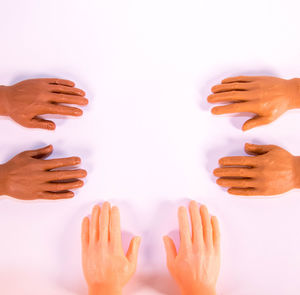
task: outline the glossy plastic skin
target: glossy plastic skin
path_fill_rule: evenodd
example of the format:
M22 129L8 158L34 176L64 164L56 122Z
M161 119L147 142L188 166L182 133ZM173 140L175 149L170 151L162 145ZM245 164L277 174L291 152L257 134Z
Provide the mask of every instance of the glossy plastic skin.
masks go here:
M250 196L259 195L263 195L267 196L279 194L286 192L294 188L300 188L300 158L292 155L284 149L274 145L257 145L246 143L245 146L245 150L248 154L253 156L240 156L220 158L219 163L221 167L214 170L214 175L218 177L217 182L220 186L228 187L229 194Z
M70 170L65 168L77 165L81 162L80 158L76 157L46 160L46 158L53 152L53 147L50 145L40 149L22 152L4 164L0 165L0 195L6 195L14 198L23 200L46 199L51 199L49 200L72 198L75 194L70 190L78 188L83 186L83 181L77 179L87 176L87 171L80 169ZM64 168L63 170L52 170L58 168Z
M244 131L263 125L268 124L275 120L285 112L291 109L300 108L300 79L295 79L287 80L275 77L261 76L240 76L224 79L220 85L215 85L212 89L213 94L208 96L208 102L221 104L225 103L226 105L219 106L212 108L212 113L218 115L233 113L249 112L257 115L245 122L242 128Z
M74 116L82 116L82 110L78 108L69 106L70 104L83 106L88 104L88 100L84 97L86 93L80 89L74 88L75 83L71 81L53 78L48 78L46 79L33 79L23 81L11 86L0 86L0 115L4 116L8 116L16 122L25 127L32 128L40 128L49 130L53 130L57 127L53 121L46 120L40 117L41 115L50 114Z
M135 273L137 264L138 254L141 238L135 236L131 241L127 254L125 256L122 245L119 208L111 206L108 202L105 202L102 207L96 206L93 208L91 220L87 217L84 218L82 224L82 262L84 275L88 285L89 295L118 295L122 294L122 289Z
M220 232L217 217L210 217L207 208L204 206L199 207L195 201L191 201L189 207L192 232L190 228L187 211L185 207L179 207L178 214L180 237L180 245L178 253L172 239L165 235L164 241L167 259L167 264L169 271L179 286L182 295L216 295L216 285L220 269Z

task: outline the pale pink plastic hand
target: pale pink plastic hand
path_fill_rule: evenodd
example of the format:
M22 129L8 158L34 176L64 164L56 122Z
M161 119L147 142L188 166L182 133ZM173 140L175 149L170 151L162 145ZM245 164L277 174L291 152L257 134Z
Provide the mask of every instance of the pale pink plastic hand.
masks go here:
M105 202L102 207L95 206L92 211L91 222L88 217L83 218L82 229L82 262L84 275L88 285L89 295L117 295L122 294L122 289L135 273L137 264L139 246L141 241L140 237L134 237L131 241L127 254L125 255L122 246L119 209L116 207L111 207L109 203Z
M206 206L201 206L199 211L198 205L195 201L191 201L189 208L191 219L192 234L191 234L187 210L185 207L180 207L178 211L180 238L180 245L178 253L172 239L165 235L164 242L166 251L168 268L172 276L176 281L183 295L209 295L216 294L216 285L220 269L220 235L218 222L216 216L210 217Z

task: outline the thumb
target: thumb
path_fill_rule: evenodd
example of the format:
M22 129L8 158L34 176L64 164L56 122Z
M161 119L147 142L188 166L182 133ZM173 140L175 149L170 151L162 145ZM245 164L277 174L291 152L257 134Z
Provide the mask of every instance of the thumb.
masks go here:
M49 145L47 146L39 149L27 151L25 152L28 156L33 158L40 159L48 157L52 152L53 150L53 146L51 145Z
M138 253L141 241L141 238L139 237L135 237L131 240L126 256L130 263L131 263L136 266L138 257Z
M55 130L56 126L54 122L49 120L47 120L40 118L36 117L32 119L31 119L29 123L25 125L27 126L25 127L33 128L37 128L49 130Z
M246 131L256 127L270 123L270 120L265 117L257 116L256 116L251 119L247 120L244 124L242 128L243 131Z
M167 260L167 264L169 267L176 257L177 253L175 245L173 241L170 237L166 236L164 236L163 238L166 254Z
M251 155L261 155L266 153L277 147L274 145L259 145L247 143L245 145L245 152Z

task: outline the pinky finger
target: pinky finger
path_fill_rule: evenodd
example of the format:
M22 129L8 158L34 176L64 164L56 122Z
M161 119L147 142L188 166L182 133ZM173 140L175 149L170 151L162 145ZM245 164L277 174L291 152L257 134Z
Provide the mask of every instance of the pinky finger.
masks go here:
M50 192L46 191L41 194L40 199L54 200L61 199L67 199L72 198L74 197L74 193L72 191L56 192Z
M49 84L54 85L61 85L65 86L74 87L75 85L76 84L72 81L64 79L52 78L47 78L49 79L45 79Z
M237 76L235 77L230 77L222 80L222 84L231 83L239 82L244 83L251 82L257 79L259 77L253 76Z
M229 188L228 191L228 193L235 195L244 196L254 196L258 195L257 189L253 188Z

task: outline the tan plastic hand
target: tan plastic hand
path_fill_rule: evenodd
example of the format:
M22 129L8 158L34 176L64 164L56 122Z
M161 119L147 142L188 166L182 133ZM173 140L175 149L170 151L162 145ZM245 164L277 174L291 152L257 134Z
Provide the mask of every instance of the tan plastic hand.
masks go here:
M214 175L220 178L216 181L220 186L229 187L228 192L235 195L244 195L248 196L257 195L274 195L283 193L295 188L299 187L300 170L300 164L299 157L295 157L285 150L275 145L256 145L247 143L245 146L245 151L255 157L246 156L226 157L219 160L219 163L221 167L214 170Z
M82 262L84 275L88 285L89 291L89 295L117 295L122 294L122 289L135 273L137 264L139 246L141 241L140 237L134 237L131 241L127 254L125 256L122 244L120 222L120 215L117 207L111 207L109 203L105 202L102 207L96 206L92 210L91 223L88 217L84 217L82 225Z
M76 157L58 159L44 160L53 152L53 147L50 145L41 149L22 152L3 165L0 165L0 195L7 195L15 198L24 200L43 199L59 199L72 198L75 194L69 190L78 188L83 186L83 181L77 179L87 176L87 172L81 169L73 170L54 170L52 169L67 167L76 165L81 163L80 158Z
M213 94L208 96L208 102L213 103L224 103L228 105L214 107L211 113L218 115L233 113L251 112L257 115L245 122L242 128L245 131L255 127L267 124L275 120L285 112L290 109L299 108L300 98L300 84L299 79L295 79L287 80L275 77L261 76L240 76L238 77L228 78L222 81L222 84L212 87Z
M199 208L196 202L191 201L189 208L191 218L192 234L191 234L187 211L185 207L180 207L178 213L180 237L180 247L177 253L173 240L167 236L163 237L167 256L167 266L172 276L176 281L183 295L207 295L216 294L216 285L220 269L220 235L217 217L210 217L207 209L204 205Z
M82 116L82 110L74 107L63 105L64 104L87 105L88 101L85 97L85 92L80 89L74 88L74 82L60 79L51 78L49 79L33 79L23 81L11 86L0 86L0 115L12 117L11 118L16 122L25 127L32 128L39 128L51 130L54 130L56 126L54 122L42 119L39 115L51 114L75 116Z

